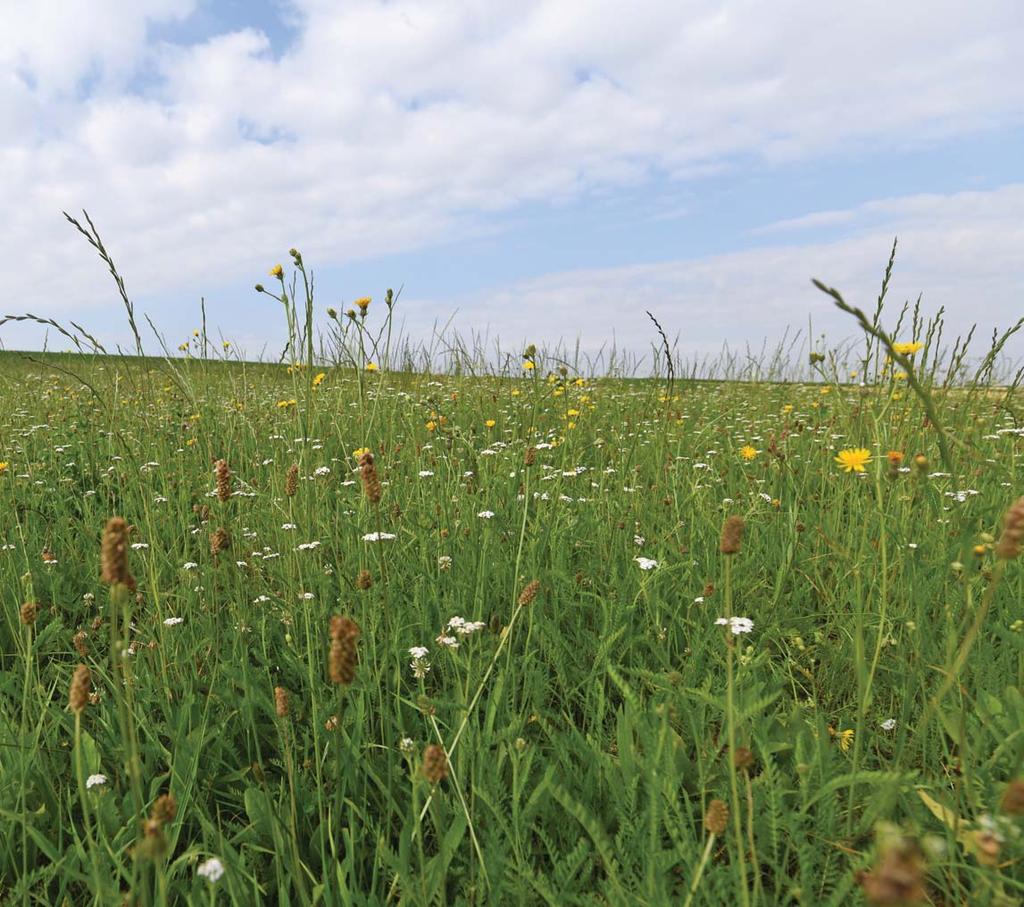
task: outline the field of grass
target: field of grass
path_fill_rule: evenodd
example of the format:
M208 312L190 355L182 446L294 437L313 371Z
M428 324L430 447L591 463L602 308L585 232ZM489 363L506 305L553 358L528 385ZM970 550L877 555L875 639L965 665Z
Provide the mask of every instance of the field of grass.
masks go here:
M824 346L811 381L788 383L592 378L529 349L502 374L466 376L397 370L372 342L391 307L379 299L361 313L307 316L283 280L270 289L285 301L292 365L215 361L197 340L175 358L5 354L0 361L0 565L4 592L0 684L0 901L6 904L358 904L688 905L1017 904L1023 899L1024 569L1014 556L1024 528L1019 400L986 371L948 381L927 327L916 319L899 333L915 350L867 333L857 378L837 369ZM334 359L314 354L311 330L323 320Z

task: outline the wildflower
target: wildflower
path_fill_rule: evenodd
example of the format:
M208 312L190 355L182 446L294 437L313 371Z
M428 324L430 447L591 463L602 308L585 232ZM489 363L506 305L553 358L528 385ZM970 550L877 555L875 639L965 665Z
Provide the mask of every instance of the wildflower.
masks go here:
M865 464L871 462L872 458L869 450L862 448L841 450L834 459L837 464L846 472L865 472Z
M415 747L415 743L412 738L404 737L399 742L399 749L402 753L407 755L412 752Z
M212 883L216 883L224 874L224 867L220 860L215 857L213 857L200 864L197 870L197 874Z
M836 733L841 751L846 752L852 747L854 741L855 731L852 729L846 729Z
M446 648L455 649L459 648L459 641L454 637L442 634L436 638L436 642L441 646Z
M528 359L523 361L523 369L527 371L531 371L535 369L535 363L531 360Z
M395 534L384 532L371 532L362 536L362 540L369 542L373 542L383 540L392 540L396 538Z
M9 461L0 461L0 474L1 474L7 471L9 467Z
M298 463L293 463L289 468L286 475L285 486L284 492L287 497L293 497L297 493L298 475Z
M727 618L725 617L720 617L715 620L716 625L727 626L734 635L739 635L749 633L752 631L754 625L751 619L744 617L734 617Z
M741 457L746 461L750 461L755 459L759 452L753 447L749 445L745 445L740 450Z
M496 425L496 421L493 419L487 419L484 424L488 428L492 428Z
M30 626L34 624L37 618L39 605L34 602L25 602L20 609L20 620L23 625Z
M924 344L921 342L903 342L899 343L895 343L891 346L895 352L901 355L907 356L911 356L923 348Z
M484 510L477 514L478 518L486 519L490 519L494 517L494 512L489 510Z
M183 623L184 619L185 618L173 616L172 617L166 618L163 622L165 626L175 626Z
M429 671L431 666L428 657L429 650L423 646L414 646L408 650L412 660L410 664L414 678L418 680L424 679Z
M373 372L378 370L378 365L372 361L366 363L365 369L369 372Z
M283 278L283 268L281 264L276 264L270 269L269 275L276 278Z
M108 781L107 776L100 773L92 774L86 779L85 785L88 790L96 786L101 786L106 785Z
M227 501L231 496L231 477L230 470L227 463L224 459L218 459L215 464L216 486L216 492L218 499L222 502Z
M312 387L316 388L320 386L323 382L326 377L326 373L318 373L312 380Z
M352 457L357 463L361 460L364 455L370 453L370 449L366 447L360 447L352 452Z
M995 550L997 557L1004 560L1013 560L1020 554L1020 544L1024 536L1024 497L1021 497L1010 507L1004 518L1004 527L1000 538Z
M438 568L443 571L451 569L452 563L452 558L446 555L438 556Z
M429 420L425 425L425 427L428 432L434 432L437 427L437 422L433 420Z
M129 571L127 554L128 544L128 525L121 517L113 517L108 522L104 531L101 548L101 580L108 585L124 585L133 591L137 584Z
M382 488L376 469L373 456L367 449L359 459L362 483L367 498L371 503L376 504L380 502L382 494Z
M275 705L275 712L278 717L283 718L287 717L289 713L289 708L288 691L283 687L277 685L274 689Z
M640 556L638 556L633 559L639 566L641 570L647 571L658 568L660 566L658 560Z
M364 318L367 313L367 309L372 300L371 297L362 297L356 300L355 300L353 304L360 309L360 313Z
M880 724L881 729L888 732L894 730L897 724L896 719L894 718L890 718L883 720Z

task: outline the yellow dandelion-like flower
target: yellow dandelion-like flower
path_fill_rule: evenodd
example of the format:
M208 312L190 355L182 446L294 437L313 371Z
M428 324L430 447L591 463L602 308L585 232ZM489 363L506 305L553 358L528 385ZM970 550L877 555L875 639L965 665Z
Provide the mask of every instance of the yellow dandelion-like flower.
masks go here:
M847 752L853 746L855 731L852 729L847 729L845 730L839 731L837 735L840 748L843 752Z
M275 264L271 269L269 273L271 277L280 278L283 276L283 268L281 264Z
M361 314L365 315L367 309L371 302L371 297L362 297L354 301L354 305L360 309Z
M892 347L896 353L906 356L911 356L923 348L924 344L921 342L903 342L901 343L894 343Z
M865 467L872 459L869 449L859 448L841 450L835 458L835 462L846 472L866 472Z
M425 425L426 430L429 432L434 432L437 427L437 423L433 420L429 420Z
M493 419L487 419L485 422L485 426L488 428L492 428L496 425L496 421Z
M535 369L535 363L531 360L525 360L523 363L523 369L527 371L531 371Z
M513 389L511 392L511 396L516 397L516 396L520 396L521 393L519 389Z
M746 461L750 461L756 458L759 452L753 446L745 445L739 451L741 457Z
M320 386L326 377L326 373L318 373L312 381L312 386L316 387Z
M277 407L281 409L297 405L297 399L285 399L277 402Z
M366 454L370 453L370 449L367 447L360 447L352 452L352 456L354 460L358 461Z
M6 472L9 467L9 461L0 461L0 473Z
M378 365L373 362L367 362L365 367L366 371L373 372L378 370Z
M788 414L792 412L795 407L791 404L787 404L782 407L782 411L784 414Z

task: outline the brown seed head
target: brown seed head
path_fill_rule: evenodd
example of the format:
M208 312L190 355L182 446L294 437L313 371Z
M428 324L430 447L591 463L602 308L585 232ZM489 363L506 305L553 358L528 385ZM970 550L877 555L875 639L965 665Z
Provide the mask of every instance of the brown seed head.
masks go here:
M74 713L79 714L84 710L89 701L89 695L91 688L91 676L89 668L84 664L79 664L76 668L71 681L69 693L69 706Z
M369 570L363 568L357 576L356 583L357 588L361 590L366 590L372 587L373 583L372 576Z
M430 744L424 749L422 769L423 774L430 784L434 785L445 779L448 774L448 761L444 748L437 744Z
M729 814L728 806L721 799L713 799L709 804L705 815L704 822L705 827L709 834L720 836L727 830Z
M285 495L292 498L297 493L298 481L298 464L293 463L289 468L286 475L285 486Z
M531 446L526 449L524 456L524 466L528 467L534 465L536 458L536 447Z
M113 517L108 521L103 534L101 548L101 580L108 585L123 585L133 590L137 587L128 567L129 531L126 521L119 517Z
M168 824L173 821L177 813L177 806L176 801L172 794L168 793L157 798L152 808L150 818L158 823L162 826Z
M215 464L216 486L216 491L218 499L222 502L229 500L231 496L231 475L229 467L225 459L218 459Z
M210 541L210 546L211 554L215 557L222 551L230 547L231 540L228 532L223 527L219 527L212 535Z
M1024 497L1020 497L1012 504L1005 515L1003 531L995 550L997 557L1006 560L1014 559L1019 556L1021 542L1024 538Z
M88 656L89 652L88 646L86 641L88 636L85 630L79 630L74 636L72 641L79 655L84 658Z
M20 617L21 623L27 626L31 626L37 619L39 607L37 603L33 602L25 602L20 609Z
M276 715L280 718L284 718L288 716L289 712L289 703L288 692L284 687L278 686L274 688L275 704L275 709Z
M753 753L749 748L740 746L736 748L733 759L735 767L740 770L748 770L753 767L755 761Z
M743 518L734 514L726 519L722 528L720 546L721 553L731 555L739 552L745 525Z
M373 454L367 451L360 458L361 475L364 492L371 503L376 504L381 500L382 492L381 483L376 470Z
M523 589L518 599L519 605L525 607L530 605L536 597L541 585L539 580L534 579Z
M904 907L925 902L926 896L922 858L917 848L908 844L900 844L889 847L873 870L861 875L858 881L868 902L876 907Z
M331 643L329 661L329 676L333 683L347 685L353 683L358 662L358 654L356 646L360 631L354 621L347 617L336 616L331 618L330 631Z
M1005 814L1013 816L1019 816L1024 815L1024 778L1017 778L1010 781L1005 790L1001 799L1000 808Z

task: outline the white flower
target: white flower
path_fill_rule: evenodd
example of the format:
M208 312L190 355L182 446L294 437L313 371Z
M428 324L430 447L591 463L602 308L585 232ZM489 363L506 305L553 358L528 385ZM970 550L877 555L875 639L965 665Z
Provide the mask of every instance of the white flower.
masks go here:
M365 541L371 542L383 540L392 540L396 538L396 534L381 532L372 532L365 535L361 538Z
M402 753L407 754L411 753L415 747L415 743L412 738L404 737L399 742L399 748Z
M314 471L314 476L321 477L330 474L331 471L329 467L325 466L319 466Z
M197 870L197 874L212 883L217 882L224 874L224 867L220 860L215 857L213 857L200 864Z
M130 547L134 550L143 550L149 548L149 544L142 542L135 542L137 543L132 543Z
M435 472L428 470L423 470L418 473L419 477L424 478L433 476Z
M297 529L297 525L293 523L286 523L281 526L281 530L286 530L288 531Z
M315 599L315 594L310 592L304 592L299 596L303 600L309 601Z
M438 557L438 568L441 570L447 570L451 568L452 564L452 557L445 555L443 555Z
M721 617L715 620L716 625L728 625L731 631L734 635L738 635L748 633L752 631L754 625L751 619L744 617L733 617L729 618Z
M452 649L457 649L459 645L458 641L455 637L444 635L443 633L437 637L436 642L440 645Z
M645 542L645 538L639 535L635 535L633 540L635 545L639 546L643 546Z
M195 562L187 562L182 565L182 569L187 570L195 570L199 565Z
M484 519L491 519L495 515L493 511L485 510L478 513L477 516Z
M184 619L181 617L169 617L163 621L164 625L169 626L174 626L182 623Z
M408 650L412 660L410 664L415 679L420 680L425 678L430 669L430 664L427 656L429 650L423 646L414 646Z
M897 723L895 718L889 718L881 722L880 726L883 730L887 731L891 731L895 729Z
M320 546L320 541L313 541L299 544L296 549L300 551L303 550L313 550Z
M426 658L429 652L428 648L423 646L413 646L408 651L411 657L415 659L421 659Z
M640 568L645 571L651 570L659 567L659 561L650 558L637 556L633 560L637 562Z
M88 790L96 786L101 786L107 784L108 779L105 775L98 773L89 776L86 780L85 785Z

